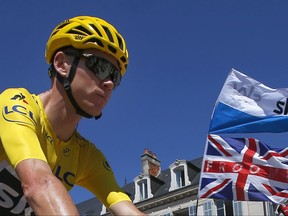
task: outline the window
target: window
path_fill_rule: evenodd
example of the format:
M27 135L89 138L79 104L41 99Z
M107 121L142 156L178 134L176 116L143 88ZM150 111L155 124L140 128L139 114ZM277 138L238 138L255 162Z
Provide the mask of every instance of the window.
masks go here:
M171 175L171 184L169 190L170 191L184 187L191 184L190 179L189 181L188 168L187 161L183 160L176 160L173 164L169 166Z
M225 216L225 208L224 201L222 200L215 200L215 204L217 209L217 216Z
M266 209L266 215L269 216L274 216L275 215L274 212L273 204L269 202L267 202L265 203Z
M207 201L203 203L204 212L204 216L212 216L212 201Z
M183 167L181 167L179 168L174 170L176 177L176 188L180 188L184 186L185 186L185 178L184 171Z
M243 215L242 212L242 205L241 201L233 201L233 210L234 216L242 216Z
M145 179L143 180L138 183L139 187L140 195L140 200L143 200L148 198L148 190L147 183L147 179Z
M193 205L189 207L189 216L195 216L197 215L196 212L197 214L196 210L197 212L196 205Z
M167 213L163 215L161 216L172 216L172 213Z
M140 175L134 179L135 187L135 197L133 202L137 202L153 197L153 194L151 192L151 181L149 177L150 176Z

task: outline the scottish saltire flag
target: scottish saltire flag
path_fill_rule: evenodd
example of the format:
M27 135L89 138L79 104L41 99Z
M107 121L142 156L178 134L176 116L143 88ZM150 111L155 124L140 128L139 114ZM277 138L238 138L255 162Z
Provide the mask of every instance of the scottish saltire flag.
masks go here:
M228 200L257 201L268 201L276 203L286 203L288 196L288 147L284 149L276 148L272 148L265 144L253 138L236 138L222 137L218 135L209 134L208 137L203 162L198 195L201 198L212 198Z
M244 74L232 69L226 80L215 105L210 124L209 133L213 134L234 133L252 133L269 132L276 133L288 131L288 88L276 89L272 89L257 81L249 77Z

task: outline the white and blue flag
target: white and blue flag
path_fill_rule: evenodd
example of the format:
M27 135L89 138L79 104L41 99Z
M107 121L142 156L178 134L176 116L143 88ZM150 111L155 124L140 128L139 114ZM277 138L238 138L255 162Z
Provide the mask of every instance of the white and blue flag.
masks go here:
M217 100L213 113L210 125L209 132L211 134L236 133L254 133L269 132L273 133L288 132L288 88L272 89L244 74L232 69L228 76Z

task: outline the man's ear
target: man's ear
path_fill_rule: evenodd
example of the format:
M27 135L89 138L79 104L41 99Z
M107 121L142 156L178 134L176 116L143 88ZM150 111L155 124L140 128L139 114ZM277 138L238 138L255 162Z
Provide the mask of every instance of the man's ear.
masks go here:
M58 74L63 77L67 77L68 75L69 69L68 71L69 65L67 63L68 59L66 55L61 51L60 51L56 53L53 60L54 67Z

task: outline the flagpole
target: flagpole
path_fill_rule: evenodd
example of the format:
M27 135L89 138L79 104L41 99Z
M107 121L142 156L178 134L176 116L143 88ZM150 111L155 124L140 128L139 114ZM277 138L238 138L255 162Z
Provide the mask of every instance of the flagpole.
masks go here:
M267 209L266 208L265 201L263 201L263 204L264 216L268 215L267 214Z
M199 199L197 195L196 206L196 213L195 211L196 215L197 216L198 214L197 215L198 212L198 203Z

